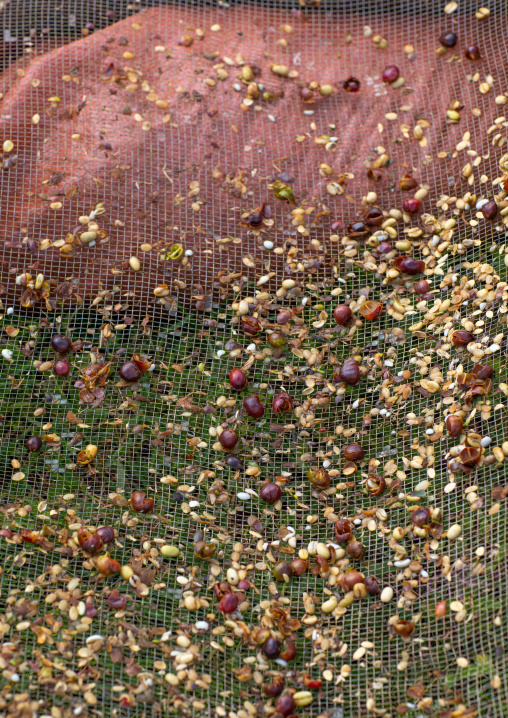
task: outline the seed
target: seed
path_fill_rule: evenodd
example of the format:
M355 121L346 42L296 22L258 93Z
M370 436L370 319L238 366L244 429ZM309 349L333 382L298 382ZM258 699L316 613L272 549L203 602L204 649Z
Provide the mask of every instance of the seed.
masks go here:
M365 454L363 449L358 443L354 443L349 445L344 448L344 455L347 460L354 461L358 461L363 459Z
M10 140L5 140L3 143L3 151L6 153L10 153L14 148L14 143Z
M446 601L441 601L436 604L435 609L435 615L438 620L445 617L447 612L447 605Z
M354 77L349 77L343 84L343 89L348 92L355 93L359 91L361 83L358 79Z
M430 285L428 281L424 280L421 280L414 284L414 291L419 294L423 295L427 294L430 290Z
M347 228L347 232L348 236L352 237L352 238L364 236L369 232L368 227L364 221L360 220L348 224Z
M82 232L79 236L80 241L85 244L89 244L93 242L97 239L98 235L97 232L93 231L84 231L86 232Z
M379 595L382 593L381 588L379 581L376 577L372 576L365 577L365 587L369 595Z
M41 372L45 372L49 370L53 367L53 362L51 361L44 361L46 362L41 362L37 367L38 371Z
M79 544L84 551L89 553L94 554L100 551L103 547L103 543L100 537L96 534L91 534L85 527L81 527L78 532L77 536Z
M380 314L383 308L382 304L376 301L367 300L360 308L360 314L367 320L371 321L377 318Z
M234 449L239 439L238 435L235 430L228 429L224 429L219 436L219 441L223 448L227 450L231 450Z
M120 609L124 608L127 602L127 596L120 594L117 589L113 589L109 595L106 600L107 605L111 607L111 608Z
M138 490L132 492L129 502L132 509L137 512L142 513L150 513L153 509L154 503L154 499L146 496L145 492Z
M248 383L248 379L246 375L242 370L238 369L232 369L229 374L229 382L232 388L238 391L242 391L247 388Z
M299 691L294 693L293 697L295 702L297 706L302 707L309 705L313 700L312 694L308 691Z
M288 694L280 696L276 701L275 704L276 711L283 716L288 716L294 712L296 705L295 701L292 695Z
M40 436L31 436L26 440L25 444L27 449L32 453L40 451L43 445L43 442Z
M426 267L425 262L418 260L414 260L413 258L405 256L400 256L395 259L395 265L402 273L410 275L415 275L424 271Z
M350 523L348 519L339 519L335 524L334 529L336 538L339 543L346 543L352 539L352 528Z
M312 468L307 471L307 476L312 484L318 489L323 490L330 486L330 476L324 469L320 468Z
M281 349L285 347L287 343L287 339L285 335L280 332L272 332L268 337L267 342L275 349Z
M492 450L495 458L499 463L503 463L505 458L505 456L503 450L498 446L494 446Z
M346 326L350 320L352 316L352 312L348 305L338 305L334 310L334 316L336 323L340 326Z
M244 81L249 82L254 79L254 74L252 70L249 66L245 65L241 68L241 76Z
M56 334L52 336L50 343L52 347L57 353L62 354L66 354L72 351L72 342L65 336L60 334Z
M309 566L307 561L300 558L291 560L290 565L291 569L294 575L298 577L304 574L308 570Z
M349 556L354 559L362 559L365 555L365 549L364 545L359 542L355 540L351 540L346 547L346 551Z
M272 404L272 409L275 414L279 414L288 412L292 410L293 406L292 399L287 393L283 392L274 397Z
M284 309L285 310L281 310L277 316L277 323L280 324L287 324L291 320L293 315L291 311L292 310L288 310Z
M395 82L398 78L400 73L398 67L394 65L389 65L383 70L382 77L383 82L388 83Z
M455 415L448 415L446 418L445 423L449 436L456 437L462 433L463 429L463 420L459 417Z
M132 383L137 381L141 378L142 372L138 365L133 361L129 360L122 365L119 370L119 374L121 378L125 381Z
M384 219L383 213L380 209L376 207L371 207L365 214L365 220L369 227L377 227L381 225ZM377 195L373 192L369 192L366 197L366 201L370 201L375 202L377 199Z
M466 346L473 341L473 336L470 332L463 330L456 330L451 334L451 339L452 343L456 346Z
M429 509L425 507L419 507L411 513L411 520L414 525L420 527L424 526L430 519L431 513Z
M53 366L53 371L55 375L60 376L67 376L70 371L70 365L68 361L64 360L58 360Z
M468 46L465 51L465 54L466 58L472 61L479 61L481 58L481 54L480 50L478 46L473 44L473 45Z
M442 46L446 48L454 48L457 43L458 39L456 34L450 31L444 33L439 37L439 41Z
M408 198L403 201L403 210L409 214L415 214L420 210L421 206L421 202L417 199L413 197L414 198Z
M393 599L394 593L393 589L389 586L386 586L382 591L380 595L380 600L384 603L388 603Z
M399 186L402 191L409 191L413 190L418 186L418 182L409 174L405 174L399 181Z
M460 525L458 524L454 524L448 529L447 534L447 538L450 540L454 540L458 538L461 534L462 533L462 529Z
M332 94L334 89L332 85L328 84L324 84L326 85L321 85L319 88L319 94L323 96L328 96Z
M496 218L498 212L498 208L495 200L490 200L485 204L481 207L481 211L485 219L492 221Z
M282 692L284 688L284 679L280 676L275 676L272 683L268 685L263 685L263 690L266 696L271 697L275 697L279 696Z
M194 555L198 558L202 560L207 560L211 559L214 555L216 551L216 546L212 543L208 543L202 540L200 540L195 543L194 548Z
M258 395L252 395L243 399L243 406L246 412L252 417L258 419L264 417L265 410L263 405Z
M98 447L94 445L87 445L84 450L80 451L77 456L76 460L78 464L82 465L86 465L90 463L96 456L98 451Z
M360 379L360 375L359 366L355 359L347 359L341 367L337 376L338 381L342 381L349 385L355 385L359 383Z
M166 558L175 558L179 556L180 552L180 551L177 546L169 545L163 545L160 549L161 554Z
M225 614L229 614L233 613L237 610L238 606L238 599L236 595L232 593L226 593L221 599L218 605L218 610Z
M256 336L259 332L261 328L260 322L257 318L253 317L244 317L241 321L241 326L244 333L250 336Z
M344 574L340 580L341 587L345 593L352 590L356 584L363 583L364 579L363 574L353 569L351 569Z
M285 561L280 561L276 563L272 570L274 577L277 581L285 581L287 584L293 573L291 566Z
M130 257L128 262L131 269L136 272L140 270L141 266L140 260L137 257L133 256L131 257Z
M280 643L274 637L269 637L264 643L262 648L263 652L267 658L273 659L277 658L280 654Z
M243 467L242 461L235 456L228 456L226 460L226 464L232 469L235 470L241 470Z
M386 487L386 482L384 478L380 476L375 474L370 474L366 481L366 487L369 492L370 493L375 496L382 494Z
M97 562L97 567L100 573L105 576L109 576L121 570L121 566L116 560L111 558L108 552L106 554L98 557Z
M392 626L397 634L404 638L409 638L413 633L415 628L415 624L408 620L404 619L400 619Z
M321 606L321 610L325 613L330 613L336 608L338 604L338 600L335 596L331 596L327 601L323 602Z
M260 493L260 498L267 503L271 504L275 503L281 499L282 493L281 488L276 484L272 482L267 482L262 486Z
M120 572L123 579L128 581L134 575L134 571L132 567L128 565L125 565L121 567Z

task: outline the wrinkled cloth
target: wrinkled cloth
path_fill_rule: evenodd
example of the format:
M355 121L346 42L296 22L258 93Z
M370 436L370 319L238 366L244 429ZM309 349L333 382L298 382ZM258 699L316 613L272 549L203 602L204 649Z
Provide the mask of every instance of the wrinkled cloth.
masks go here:
M314 251L313 259L306 263L306 274L322 276L337 248L329 239L331 221L351 222L361 211L361 198L370 190L376 191L380 208L400 207L405 196L398 188L398 179L407 171L431 189L423 208L432 209L441 193L462 197L469 187L460 174L473 149L482 158L474 187L481 194L480 173L495 178L502 149L491 146L486 131L499 113L493 97L506 86L506 69L496 56L492 18L482 23L472 18L407 20L389 16L345 19L328 14L325 21L268 9L162 8L146 10L74 42L62 42L56 47L35 42L34 53L15 62L1 76L0 136L15 143L1 173L1 298L5 306L18 301L22 292L15 279L21 272L41 273L56 286L67 282L79 296L94 296L100 291L118 288L115 297L127 296L144 305L154 301L153 288L166 282L172 295L197 296L218 285L218 274L257 279L268 272L276 272L272 282L278 283L289 273L284 257L263 249L262 242L269 239L278 247L298 246L297 260ZM97 219L109 237L105 243L79 247L67 257L56 247L40 248L46 239L52 245L77 230L79 217L89 213L101 202L107 213ZM285 96L240 109L245 90L235 91L241 61L262 71L257 81L274 94L283 89ZM293 189L298 202L313 208L307 237L291 224L291 206L274 199L267 185L281 175ZM241 224L241 213L253 210L267 200L271 205L275 224L258 237ZM302 83L313 81L335 84L335 94L304 105L298 93ZM436 54L440 32L453 26L460 37L458 47L442 56ZM407 81L403 89L394 89L380 81L386 64L396 64ZM160 259L173 242L193 252L186 265ZM391 158L376 184L367 178L367 168L382 150ZM478 70L481 82L491 70L496 79L495 88L483 96L470 76ZM343 195L330 196L326 184L350 172ZM445 112L455 98L464 106L459 124L450 124ZM474 63L464 59L464 47L473 41L480 46L484 60ZM296 79L278 78L269 68L274 61L300 73ZM361 79L360 93L343 92L341 83L352 75ZM360 30L364 25L389 42L382 51ZM425 120L423 143L412 137L417 120ZM332 152L314 141L325 134L333 139ZM140 258L141 269L135 273L127 264L131 255ZM332 178L319 175L322 162L333 168ZM455 150L467 130L471 136L464 150ZM322 240L323 250L311 249L311 238ZM186 34L194 39L190 47L178 43ZM404 53L406 43L415 46L412 58ZM150 252L140 251L143 242L155 248ZM472 108L480 108L482 117L473 117ZM217 70L227 72L227 79L218 79ZM280 28L290 23L292 33Z

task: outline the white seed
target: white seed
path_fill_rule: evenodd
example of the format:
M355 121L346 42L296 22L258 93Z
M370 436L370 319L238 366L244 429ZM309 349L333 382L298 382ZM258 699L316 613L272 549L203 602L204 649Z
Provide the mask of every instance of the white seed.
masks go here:
M408 558L405 559L396 561L394 561L394 566L398 568L403 568L407 567L410 563L410 559Z
M185 256L189 257L193 256L194 252L192 251L194 250L189 249L185 250Z
M209 623L206 621L197 621L195 624L196 629L199 630L208 630L209 626Z
M387 586L382 591L380 597L381 602L386 603L388 603L393 599L394 593L393 589L391 587Z
M482 438L480 443L483 448L485 448L489 446L491 444L492 440L490 437L487 436Z
M217 353L217 357L220 358L226 353L225 350L218 350Z
M13 354L12 350L4 349L2 351L2 357L8 361L12 360Z
M252 498L250 494L246 492L241 492L237 493L237 498L241 501L248 501Z
M489 346L489 350L493 353L499 351L501 345L494 343L493 344Z
M273 242L269 240L265 240L263 243L264 248L268 250L269 250L273 249L274 245L274 243Z
M97 640L103 640L103 636L99 634L93 634L86 639L86 643L90 643Z
M449 540L454 540L460 536L462 532L461 526L458 524L454 524L449 528L447 532L447 536Z
M488 202L488 199L480 199L482 200L478 200L476 204L476 209L479 210Z

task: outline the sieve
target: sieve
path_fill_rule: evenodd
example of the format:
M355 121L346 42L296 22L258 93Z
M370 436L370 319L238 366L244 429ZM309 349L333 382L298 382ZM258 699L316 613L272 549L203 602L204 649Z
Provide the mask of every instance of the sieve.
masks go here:
M285 695L295 695L297 715L345 718L352 716L504 716L507 709L505 612L506 474L506 285L507 75L504 51L505 6L499 2L305 2L71 2L3 0L1 14L0 138L2 145L0 295L2 319L0 393L1 511L1 714L7 716L276 716L271 686L282 680ZM78 531L112 525L116 541L104 546L123 571L103 578L94 556L79 547ZM250 417L227 379L233 368L242 368L265 408L264 416ZM358 559L338 544L334 524L347 517L366 557ZM383 593L370 596L340 582L348 568L376 578ZM278 582L272 569L299 557L314 569ZM239 442L229 463L218 439L221 425L238 429ZM222 614L220 582L231 581L241 609ZM467 435L483 457L480 464L457 468ZM136 355L143 366L137 383L123 382L118 369ZM360 363L361 382L345 386L339 374L346 359ZM128 501L134 490L154 498L154 512L136 513ZM279 638L281 650L268 657L258 636L261 627ZM450 412L462 412L465 430L453 438L443 421ZM280 504L263 502L260 489L267 480L280 486ZM405 273L396 261L395 255L424 262L424 274ZM49 341L59 332L76 344L60 357ZM486 363L494 368L491 391L471 371ZM83 372L94 363L108 365L104 380L90 381ZM272 401L282 392L292 397L291 411L273 412ZM382 303L383 312L372 320L361 312L368 301ZM333 319L337 303L353 308L343 325ZM359 443L365 458L347 460L344 448ZM244 331L245 317L259 317L261 332ZM282 348L265 340L279 331L289 334ZM42 436L42 450L26 449L29 436ZM55 361L69 361L68 375L54 375ZM456 331L472 334L463 348L453 342ZM319 485L319 470L330 476L330 487ZM430 283L426 293L413 291L421 279ZM115 591L128 599L118 609Z

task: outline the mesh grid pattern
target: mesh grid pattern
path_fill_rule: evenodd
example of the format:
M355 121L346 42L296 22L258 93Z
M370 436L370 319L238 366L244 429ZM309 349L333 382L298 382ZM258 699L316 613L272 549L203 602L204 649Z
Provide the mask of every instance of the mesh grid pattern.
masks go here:
M407 171L430 189L423 208L437 216L436 200L471 193L491 198L503 153L504 119L494 133L486 133L503 111L493 100L508 89L501 31L507 19L499 2L483 22L475 18L476 4L466 1L450 16L434 2L395 3L190 3L5 3L2 8L1 138L13 140L0 179L3 243L1 275L4 326L20 330L1 337L2 347L14 353L2 366L0 393L3 525L16 535L2 541L2 715L256 715L271 714L261 687L275 670L286 674L286 685L304 691L303 677L322 678L323 684L300 714L338 718L369 715L507 715L505 593L506 506L492 497L493 486L507 482L502 462L451 479L445 456L455 441L427 432L442 422L448 397L462 402L457 389L426 396L416 390L422 358L446 372L474 366L470 354L444 349L443 326L410 330L425 312L416 310L400 319L387 314L347 335L330 326L336 301L357 302L361 291L370 286L369 298L393 302L395 288L362 264L363 239L349 258L343 227L359 215L363 195L374 190L381 209L402 206L397 181ZM303 352L290 353L282 360L256 359L248 377L267 405L282 388L303 401L326 394L335 362L360 353L371 375L314 411L308 425L266 414L260 422L242 420L240 457L260 469L258 477L227 469L209 431L233 416L216 399L230 396L227 374L253 354L230 305L265 291L273 307L301 307L310 330L300 349L323 352L315 366ZM386 605L371 596L332 616L318 611L328 594L344 597L338 583L307 573L281 588L261 565L293 554L278 529L294 526L299 550L312 540L330 542L339 515L362 520L355 534L367 548L361 570L395 589L395 600ZM243 618L248 627L259 625L267 600L277 600L300 620L305 617L304 593L316 596L316 618L298 630L298 657L288 665L269 663L218 614L211 586L238 562L254 583ZM505 282L504 224L464 221L451 203L440 212L459 219L453 242L479 240L464 253L443 250L442 274L431 276L437 299L453 296L440 282L451 274L489 284L474 263L487 264ZM148 586L146 597L122 579L98 579L93 563L65 541L81 522L114 525L119 539L110 552L122 564L135 558ZM444 529L459 522L463 533L456 543L407 536L401 542L423 571L395 565L389 531L409 524L408 508L417 503L441 508ZM507 299L500 295L446 310L451 326L471 317L489 344L505 329ZM375 499L360 490L368 468L345 477L340 449L355 438L397 488ZM54 358L48 340L57 329L85 343L65 381L35 370L33 362ZM113 363L105 398L95 407L79 402L76 380L94 352ZM496 390L488 417L478 409L468 425L500 448L505 440L506 396ZM262 69L260 81L276 98L241 110L245 90L237 91L238 55ZM107 241L62 254L61 243L100 202L106 211L95 218ZM291 224L291 206L271 199L267 184L284 175L302 206L315 208L303 234ZM303 81L340 84L353 74L363 83L357 96L341 91L304 106L297 92ZM134 389L116 385L118 365L136 351L154 357L156 366ZM22 310L16 277L26 271L50 281L51 313L41 297ZM411 369L412 395L391 404L379 396L382 380ZM282 511L268 508L257 499L262 479L287 475ZM327 460L337 491L326 497L310 490L306 469ZM268 199L273 210L273 225L256 234L241 224L241 217ZM155 516L129 514L124 498L137 488L155 497ZM44 551L15 539L22 526L44 532L56 549ZM453 28L461 40L456 60L435 53L440 33ZM197 530L217 544L211 565L192 556ZM61 439L29 457L23 444L28 435L56 433ZM389 631L388 620L395 615L417 622L408 644ZM189 634L195 655L185 672L177 660L177 635ZM406 86L394 91L379 80L384 65L398 64ZM506 379L506 337L489 361L495 367L494 388ZM211 505L206 493L213 480L224 480L231 502ZM126 612L115 613L104 601L113 586L129 596ZM294 81L269 73L268 62L283 62L300 73ZM90 468L76 466L76 454L88 444L99 446ZM160 259L176 242L194 253L183 262ZM484 60L476 65L462 59L465 43L477 42ZM384 151L391 160L373 183L366 172ZM180 558L164 561L154 549L164 543L180 546ZM348 172L344 195L330 196L326 185ZM191 612L182 603L189 592L210 602ZM461 104L459 124L450 124L445 113L454 99ZM435 452L419 470L408 462L431 446ZM478 158L473 185L461 177L462 167ZM274 292L291 276L298 285L282 297ZM448 617L435 621L436 602L447 601ZM83 624L87 595L99 612ZM421 220L398 222L399 239ZM152 290L167 283L169 294L161 304ZM470 486L480 498L476 509L465 498ZM226 59L227 79L218 79L216 65ZM491 74L494 86L484 95L478 87ZM333 167L331 179L318 174L321 162ZM424 244L414 239L411 252L425 257ZM256 492L249 503L235 497L246 489ZM329 150L314 140L324 135L333 138ZM299 249L294 262L292 273L287 253L292 246ZM267 239L285 252L277 254L263 247ZM241 668L253 671L246 683L237 679ZM388 39L387 49L376 48L375 35ZM141 260L140 272L128 267L133 255ZM412 135L420 120L425 143ZM195 39L188 48L178 42L187 33ZM253 531L252 517L260 518L262 529ZM429 486L410 496L426 477Z

